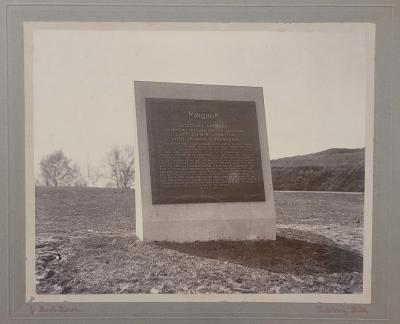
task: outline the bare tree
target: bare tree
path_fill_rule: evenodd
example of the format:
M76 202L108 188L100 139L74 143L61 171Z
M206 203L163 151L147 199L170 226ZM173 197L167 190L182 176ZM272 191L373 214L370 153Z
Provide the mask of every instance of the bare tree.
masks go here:
M109 169L111 179L114 185L118 188L131 188L134 183L134 154L133 147L129 146L121 147L115 145L106 155L106 162Z
M72 161L65 156L61 149L54 152L41 159L40 163L42 179L43 184L47 186L85 186L84 180L80 173L79 168L77 164L72 164Z

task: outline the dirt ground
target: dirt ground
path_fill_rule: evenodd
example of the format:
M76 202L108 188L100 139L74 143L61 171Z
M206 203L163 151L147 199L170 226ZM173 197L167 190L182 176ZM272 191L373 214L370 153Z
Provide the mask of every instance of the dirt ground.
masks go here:
M121 293L317 293L358 293L362 291L362 264L363 194L295 192L275 192L277 216L277 241L242 241L238 242L220 241L181 243L164 242L142 243L135 237L134 192L130 190L95 188L54 188L36 187L36 260L37 292L47 294L83 293L88 294Z

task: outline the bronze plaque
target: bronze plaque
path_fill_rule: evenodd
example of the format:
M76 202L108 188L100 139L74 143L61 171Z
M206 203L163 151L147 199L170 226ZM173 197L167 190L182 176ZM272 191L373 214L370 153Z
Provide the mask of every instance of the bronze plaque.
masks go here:
M265 201L265 197L255 102L246 101L199 100L177 99L146 98L146 112L149 146L152 200L153 204L225 202Z

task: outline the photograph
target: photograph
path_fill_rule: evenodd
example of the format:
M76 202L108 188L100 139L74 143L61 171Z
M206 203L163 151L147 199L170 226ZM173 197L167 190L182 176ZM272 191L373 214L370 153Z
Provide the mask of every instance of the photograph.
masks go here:
M24 22L24 47L26 150L26 298L38 301L157 301L260 301L371 303L372 203L375 25L371 23L284 23L44 22Z

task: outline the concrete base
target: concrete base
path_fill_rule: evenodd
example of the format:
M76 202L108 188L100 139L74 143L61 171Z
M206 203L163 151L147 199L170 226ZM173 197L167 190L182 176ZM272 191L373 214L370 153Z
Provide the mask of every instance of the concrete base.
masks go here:
M135 154L136 158L135 169L136 233L140 240L147 241L171 241L182 242L216 240L246 240L269 239L274 240L276 236L276 221L268 147L267 134L262 88L164 83L135 81L135 120L137 135L135 142ZM265 201L249 202L195 203L165 204L152 204L149 152L146 117L145 98L195 99L239 101L255 101L257 118L265 196Z
M146 228L141 234L144 236L140 239L144 241L169 241L184 242L199 241L222 240L258 240L262 239L269 240L276 240L275 230L274 232L275 224L274 220L268 219L252 219L248 220L238 219L232 220L218 220L210 221L192 220L188 221L184 220L169 222L167 224L163 221L158 222L156 221L147 223Z

